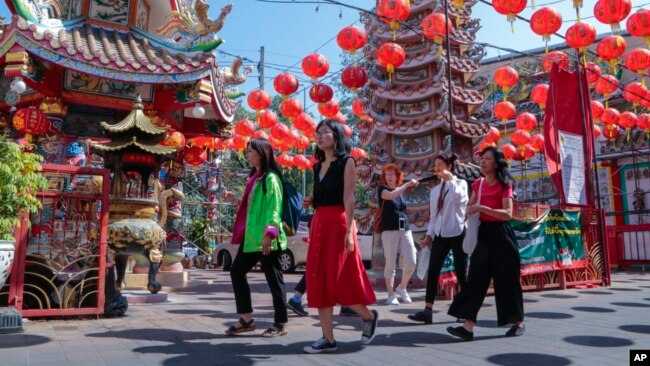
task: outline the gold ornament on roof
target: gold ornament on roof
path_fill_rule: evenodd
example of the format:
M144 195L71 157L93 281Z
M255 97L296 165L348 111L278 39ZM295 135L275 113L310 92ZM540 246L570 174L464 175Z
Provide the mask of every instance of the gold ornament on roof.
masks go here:
M57 97L45 97L42 101L39 106L40 111L47 115L55 116L60 117L64 117L67 113L68 108L63 102L61 98Z
M112 125L107 122L102 121L101 124L104 129L109 132L123 132L135 127L148 134L156 135L165 133L169 128L169 126L158 126L152 122L152 121L143 111L144 107L140 96L138 95L133 105L132 111L122 121Z

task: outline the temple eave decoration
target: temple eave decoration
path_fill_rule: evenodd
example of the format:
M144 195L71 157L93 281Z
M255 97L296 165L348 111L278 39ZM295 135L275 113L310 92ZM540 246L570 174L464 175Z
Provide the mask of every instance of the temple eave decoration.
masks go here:
M107 131L113 133L126 131L132 128L136 128L145 133L153 135L157 135L163 133L169 129L169 126L157 126L152 123L150 118L145 115L143 111L143 106L140 97L138 97L133 109L121 122L112 125L106 122L101 122L101 126Z
M125 150L130 147L136 147L148 153L156 155L163 155L167 156L176 152L177 148L168 147L153 143L142 142L138 141L134 135L130 141L120 141L118 140L107 143L92 143L92 147L97 150L109 152L114 152L118 151Z

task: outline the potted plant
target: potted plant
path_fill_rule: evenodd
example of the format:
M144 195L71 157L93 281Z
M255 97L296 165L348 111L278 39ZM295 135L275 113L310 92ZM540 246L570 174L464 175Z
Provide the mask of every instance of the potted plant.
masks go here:
M4 135L0 135L0 288L3 286L9 274L10 267L13 260L15 241L13 235L15 228L19 224L21 211L37 212L41 207L41 201L35 196L38 191L46 188L48 184L47 180L40 174L42 157L37 154L23 150L19 145L9 139Z

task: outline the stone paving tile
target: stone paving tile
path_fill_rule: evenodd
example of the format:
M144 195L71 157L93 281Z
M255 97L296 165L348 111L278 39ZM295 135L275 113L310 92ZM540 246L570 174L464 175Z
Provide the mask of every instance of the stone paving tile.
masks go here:
M314 308L310 317L297 317L290 314L288 336L263 340L258 334L273 322L271 298L261 273L251 273L250 279L258 329L253 335L242 337L224 337L223 330L237 319L232 291L227 273L207 270L202 277L214 279L214 284L192 287L170 294L168 303L131 306L126 317L114 319L34 321L26 324L24 334L0 336L0 354L28 365L65 364L81 365L94 360L107 365L197 365L232 364L236 365L283 364L336 365L433 364L474 365L562 365L573 364L614 365L627 364L628 349L648 347L650 336L650 322L638 316L648 310L642 305L650 302L650 273L614 273L615 284L610 288L583 289L524 294L527 317L527 333L522 337L511 339L502 336L509 327L497 328L494 298L488 297L480 313L475 342L460 342L447 334L444 328L459 325L446 314L450 301L436 300L433 325L417 325L405 317L423 307L424 290L411 290L414 304L403 304L397 307L377 305L371 307L380 311L380 328L373 344L365 348L360 347L360 322L358 318L342 318L335 315L335 334L340 350L336 355L305 355L301 349L321 336ZM302 274L285 276L289 295ZM377 299L383 300L387 295L378 288ZM638 284L648 284L646 289Z

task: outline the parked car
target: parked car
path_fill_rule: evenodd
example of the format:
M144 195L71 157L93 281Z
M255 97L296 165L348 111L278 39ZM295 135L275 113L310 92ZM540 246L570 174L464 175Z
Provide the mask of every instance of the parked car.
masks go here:
M281 267L284 272L293 272L297 266L305 265L308 247L308 223L301 221L298 228L296 235L287 238L287 250L283 251L280 256ZM239 245L233 245L229 242L218 243L213 253L212 260L212 264L217 267L221 267L225 271L229 271L239 248Z
M288 237L287 250L282 253L280 257L281 265L283 272L293 272L297 266L305 265L309 241L309 225L312 215L308 214L303 214L297 231L295 236ZM229 271L239 248L229 242L218 243L212 254L212 264L217 267L222 267L224 271ZM362 235L358 234L358 242L360 251L365 268L371 268L373 235Z

